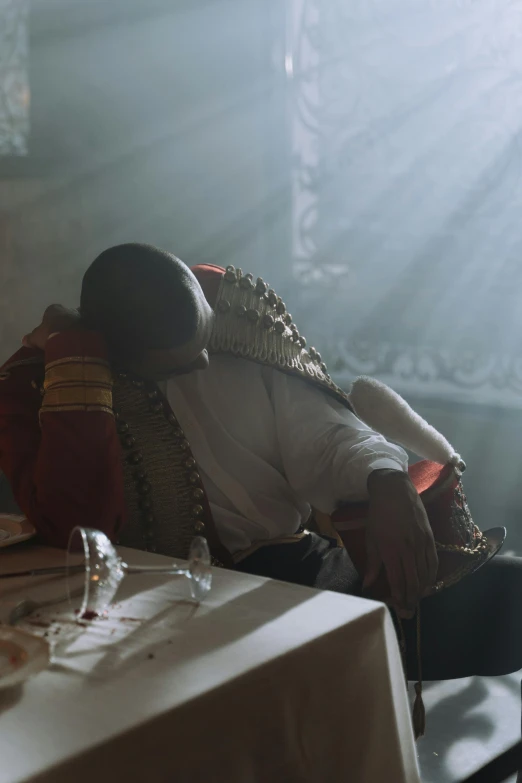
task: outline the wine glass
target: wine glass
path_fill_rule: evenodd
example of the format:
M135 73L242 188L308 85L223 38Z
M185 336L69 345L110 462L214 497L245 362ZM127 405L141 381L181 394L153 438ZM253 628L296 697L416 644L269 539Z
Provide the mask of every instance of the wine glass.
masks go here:
M175 564L134 566L124 562L106 535L97 529L75 527L70 535L67 556L67 589L69 600L73 605L73 599L80 599L74 604L80 607L77 612L82 619L93 619L103 613L111 603L121 582L127 574L164 574L188 577L192 597L199 603L211 589L212 577L208 544L203 537L194 537L189 550L188 567L183 567Z

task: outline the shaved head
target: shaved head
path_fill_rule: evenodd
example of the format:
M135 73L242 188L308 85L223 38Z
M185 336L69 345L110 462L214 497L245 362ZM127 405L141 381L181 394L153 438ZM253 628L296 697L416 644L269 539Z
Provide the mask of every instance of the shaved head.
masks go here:
M151 351L157 356L170 351L177 357L190 357L192 345L202 351L210 335L208 327L212 312L195 277L187 266L172 254L149 245L134 243L127 243L110 248L99 255L85 273L82 285L80 308L81 316L87 327L103 333L113 358L131 361L140 360Z

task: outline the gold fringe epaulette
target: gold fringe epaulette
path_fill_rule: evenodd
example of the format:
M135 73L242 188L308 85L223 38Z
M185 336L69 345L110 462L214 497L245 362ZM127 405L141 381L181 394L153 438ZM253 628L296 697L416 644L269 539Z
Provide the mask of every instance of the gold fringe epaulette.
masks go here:
M319 352L314 347L306 348L306 340L299 332L281 298L260 277L254 282L252 274L243 274L241 270L229 265L221 281L215 306L216 320L209 346L210 353L227 353L266 365L295 376L320 388L352 411L348 397L334 382L330 376Z

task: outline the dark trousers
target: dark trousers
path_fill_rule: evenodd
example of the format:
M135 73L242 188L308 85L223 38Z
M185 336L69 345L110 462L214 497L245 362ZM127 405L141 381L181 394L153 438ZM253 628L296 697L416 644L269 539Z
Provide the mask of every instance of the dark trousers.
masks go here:
M486 676L507 674L522 669L522 558L497 556L473 574L466 577L460 582L432 597L424 599L421 604L421 627L422 675L424 680L442 680L477 675ZM361 581L346 550L336 546L332 539L312 533L296 543L264 546L239 563L237 569L245 572L348 594L361 595ZM406 644L406 666L409 679L418 679L416 647L416 620L403 621Z

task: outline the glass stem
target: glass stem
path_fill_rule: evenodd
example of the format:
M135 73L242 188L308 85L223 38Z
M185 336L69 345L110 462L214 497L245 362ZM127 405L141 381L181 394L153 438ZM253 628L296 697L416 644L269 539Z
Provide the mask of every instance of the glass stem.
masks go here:
M126 563L122 563L123 569L129 574L164 574L169 575L190 576L190 572L187 568L183 568L175 565L158 565L140 566L130 565Z

